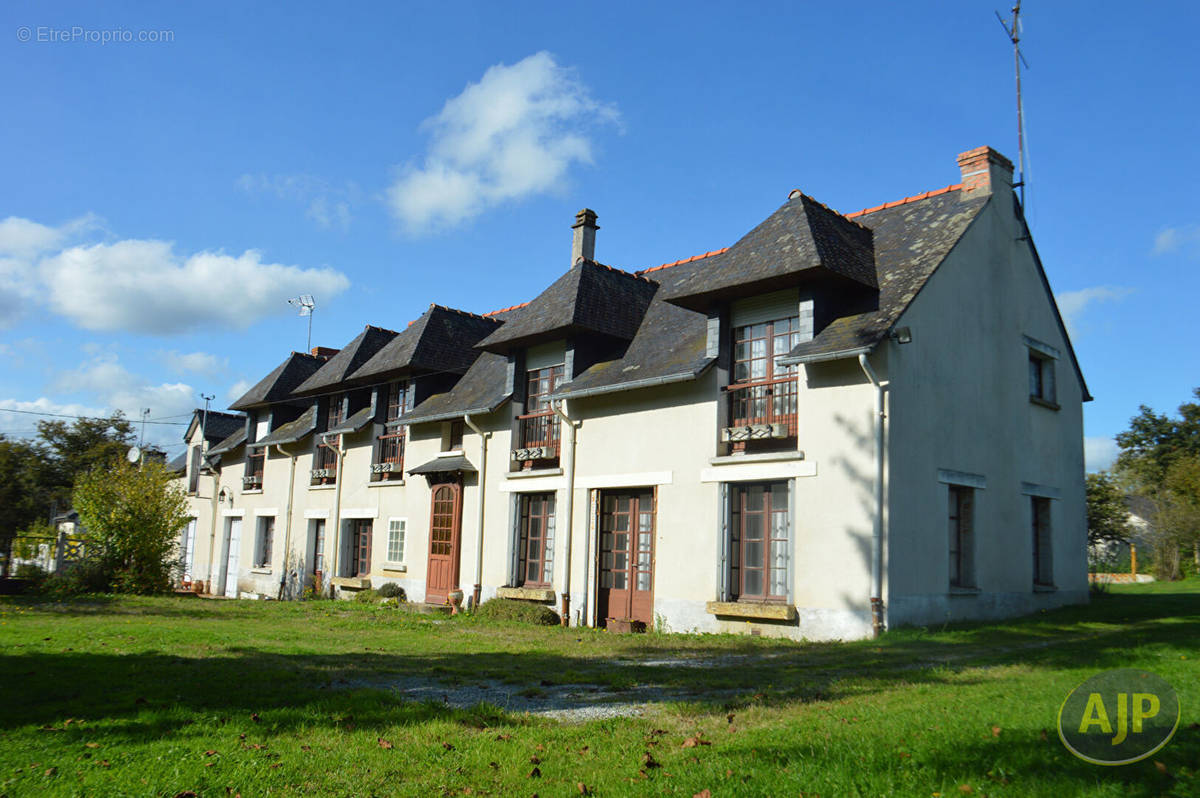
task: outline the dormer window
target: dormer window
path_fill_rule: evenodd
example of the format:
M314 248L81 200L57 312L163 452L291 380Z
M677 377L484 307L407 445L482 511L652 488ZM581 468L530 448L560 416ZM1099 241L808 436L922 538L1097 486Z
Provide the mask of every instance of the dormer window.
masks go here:
M336 483L337 475L337 453L334 447L324 442L323 435L319 432L316 436L316 447L314 451L313 466L311 473L312 485L327 485ZM337 394L329 397L325 423L320 432L327 432L335 428L345 420L345 398L343 394Z
M560 452L560 436L559 423L550 402L549 398L564 380L565 368L563 363L527 371L527 390L526 413L518 417L518 433L512 459L522 462L527 469L536 461L557 460Z
M736 327L732 331L733 354L732 382L726 389L729 395L729 425L722 430L722 440L731 444L733 451L744 451L767 442L795 439L797 435L797 386L796 367L781 365L778 360L804 339L805 330L801 326L801 318L799 314Z
M398 381L387 386L386 397L385 424L382 433L378 436L371 476L371 481L399 481L403 479L403 468L405 444L405 429L394 424L401 416L412 409L412 392L408 381Z

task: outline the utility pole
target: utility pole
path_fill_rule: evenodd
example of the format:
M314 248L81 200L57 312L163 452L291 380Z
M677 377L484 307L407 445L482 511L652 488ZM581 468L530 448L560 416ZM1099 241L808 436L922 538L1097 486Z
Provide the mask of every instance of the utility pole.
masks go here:
M145 425L147 418L151 411L151 408L144 408L142 411L141 430L139 438L139 448L144 448L144 441Z

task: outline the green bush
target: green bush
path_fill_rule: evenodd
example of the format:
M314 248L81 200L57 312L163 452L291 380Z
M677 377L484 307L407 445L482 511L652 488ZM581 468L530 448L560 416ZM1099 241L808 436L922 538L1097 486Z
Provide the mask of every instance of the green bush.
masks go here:
M511 599L494 598L484 602L480 605L476 613L477 617L492 620L514 621L549 626L558 625L561 621L560 616L550 607L535 603Z
M364 589L357 592L354 597L354 601L361 603L376 603L381 595L375 590L371 589Z
M102 562L95 560L86 560L70 566L65 573L51 575L41 587L41 591L48 596L55 598L62 598L87 594L108 593L112 591L112 583L111 576Z
M376 590L379 597L384 598L397 598L402 602L406 601L406 594L403 588L395 583L390 582L382 585Z
M39 589L48 577L46 570L36 563L22 563L17 565L14 571L13 576L18 579L27 580L32 588L36 590Z

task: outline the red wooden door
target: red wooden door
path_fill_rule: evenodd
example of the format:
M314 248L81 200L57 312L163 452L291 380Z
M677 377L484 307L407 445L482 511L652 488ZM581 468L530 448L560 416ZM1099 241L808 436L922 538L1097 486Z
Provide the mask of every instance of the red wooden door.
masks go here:
M450 591L459 588L459 552L461 517L461 486L457 483L443 483L432 487L426 602L441 604L446 602Z
M653 574L655 522L654 494L649 489L629 492L605 492L601 499L597 602L599 625L606 626L608 619L637 619L649 625L653 623Z

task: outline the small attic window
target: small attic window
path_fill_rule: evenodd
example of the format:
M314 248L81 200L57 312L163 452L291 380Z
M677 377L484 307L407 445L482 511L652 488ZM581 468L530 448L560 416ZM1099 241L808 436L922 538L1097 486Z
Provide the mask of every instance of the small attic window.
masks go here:
M1056 366L1058 351L1053 347L1025 336L1028 355L1028 367L1029 397L1031 402L1054 409L1059 409L1056 391Z

